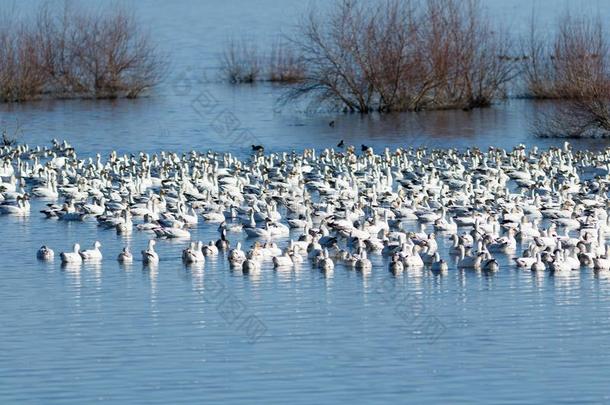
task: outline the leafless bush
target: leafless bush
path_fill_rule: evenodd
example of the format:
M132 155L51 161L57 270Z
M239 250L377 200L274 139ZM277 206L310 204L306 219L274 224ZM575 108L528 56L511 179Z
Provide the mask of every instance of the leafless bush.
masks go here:
M300 81L305 77L305 67L302 59L288 44L281 42L277 42L272 48L269 58L268 65L268 79L273 82L292 83Z
M554 36L548 38L541 35L536 28L537 24L533 18L529 37L525 48L528 58L524 66L525 80L529 95L536 98L580 98L587 95L582 93L587 91L598 92L598 87L604 87L609 78L608 63L608 46L600 17L592 18L584 16L575 17L566 12L558 21Z
M585 136L610 136L610 73L608 61L608 47L600 17L573 16L566 12L558 21L555 35L550 40L542 38L532 27L528 44L530 52L525 71L526 84L530 95L535 98L558 99L559 101L537 116L534 125L534 132L540 136L580 137Z
M293 41L303 58L305 69L305 78L286 93L286 100L312 95L316 103L322 103L350 111L366 112L375 111L381 112L447 108L471 108L485 106L504 94L504 86L516 73L514 61L509 55L511 47L510 40L500 31L492 30L476 0L391 0L370 5L353 1L343 0L327 15L312 10L302 22Z
M16 22L13 17L14 12L4 14L0 20L0 100L6 102L30 99L39 94L44 85L44 76L40 66L41 62L39 50L37 46L36 39L28 29L26 25Z
M260 59L256 45L252 42L243 39L239 42L232 38L227 44L221 58L221 71L228 81L232 83L252 83L260 79L261 70L260 63Z
M114 8L90 13L69 8L67 3L62 11L57 12L46 4L41 5L34 20L16 23L17 15L4 19L0 25L0 98L5 101L23 101L44 96L59 97L136 97L157 83L164 71L164 62L147 34L140 29L134 15L121 8Z

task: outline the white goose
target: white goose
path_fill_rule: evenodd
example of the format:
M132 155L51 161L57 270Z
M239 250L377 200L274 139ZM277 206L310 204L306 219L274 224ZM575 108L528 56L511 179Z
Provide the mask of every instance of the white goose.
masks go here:
M131 263L133 260L133 256L129 248L130 247L124 247L118 256L117 259L120 263Z
M77 243L73 245L73 251L71 252L61 252L60 256L62 263L69 264L77 264L82 263L82 258L80 254L80 245Z
M231 265L236 266L241 266L244 261L246 260L246 256L245 252L241 249L241 244L239 241L234 249L229 250L228 255L228 260Z
M81 251L80 254L83 260L91 261L100 260L102 259L102 254L99 248L101 247L101 243L99 241L95 241L92 248L87 250Z
M184 262L188 264L197 263L201 263L205 262L205 257L202 251L202 242L200 241L198 242L191 242L189 246L183 250L182 258Z
M37 257L39 260L48 261L52 261L54 258L54 251L45 245L43 245L37 252Z
M156 244L155 240L149 240L148 242L148 246L146 250L142 250L141 252L143 263L146 264L154 265L159 263L159 257L155 250L154 249L155 244Z

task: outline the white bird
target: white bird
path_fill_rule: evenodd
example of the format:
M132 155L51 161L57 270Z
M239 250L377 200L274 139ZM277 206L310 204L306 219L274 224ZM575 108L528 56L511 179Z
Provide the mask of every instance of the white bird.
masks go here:
M101 247L101 243L99 241L95 241L93 245L92 249L85 250L80 252L80 254L83 260L89 261L100 260L102 259L102 254L99 248Z
M208 245L204 245L202 248L202 253L206 256L214 256L218 255L219 251L218 247L217 247L213 241L209 241Z
M37 257L39 260L48 261L52 261L54 258L54 251L45 245L43 245L37 252Z
M182 257L184 262L188 264L193 263L201 263L205 262L205 257L202 251L202 242L191 242L189 246L185 249L184 249Z
M144 264L149 264L153 265L158 263L159 261L159 257L157 253L155 252L154 247L156 243L155 240L152 240L152 239L148 241L148 246L146 250L142 250L141 253Z
M434 260L431 264L431 270L437 272L444 272L448 270L448 264L445 260L441 259L439 254L437 251L434 256Z
M117 260L121 263L131 263L133 260L133 256L131 252L130 251L129 247L124 247L120 253L119 254Z
M393 253L391 261L389 265L389 270L392 272L396 274L403 272L404 268L404 266L399 254L397 253Z
M228 260L231 265L237 266L241 266L244 261L246 260L246 256L245 252L241 249L241 244L242 243L238 242L235 248L229 250L228 255Z
M286 252L283 255L279 256L274 256L272 260L275 268L282 267L290 267L294 264L290 253Z
M67 263L74 264L82 263L82 258L80 254L80 245L77 243L73 245L73 251L71 252L61 252L60 256L62 263L69 264Z

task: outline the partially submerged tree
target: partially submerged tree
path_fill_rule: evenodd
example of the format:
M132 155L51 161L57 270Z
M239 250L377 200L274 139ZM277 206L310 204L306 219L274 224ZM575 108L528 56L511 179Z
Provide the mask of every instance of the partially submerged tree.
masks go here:
M390 0L371 5L355 1L341 0L330 13L322 14L313 9L302 22L293 42L302 56L305 67L305 77L286 94L286 101L306 96L312 97L315 103L363 113L448 108L470 108L488 106L494 100L504 95L506 83L516 75L515 63L508 55L511 47L510 40L500 31L492 30L477 1L437 0Z
M610 77L608 45L600 18L580 16L576 17L567 13L559 19L554 36L549 40L544 40L533 32L530 37L530 52L525 71L526 84L530 95L535 98L560 100L538 116L535 122L535 132L542 136L566 136L570 137L591 136L610 136Z

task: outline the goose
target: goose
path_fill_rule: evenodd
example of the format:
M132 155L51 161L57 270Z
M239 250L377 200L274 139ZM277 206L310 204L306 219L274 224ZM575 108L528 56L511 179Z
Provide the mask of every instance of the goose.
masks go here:
M538 252L536 255L536 260L531 266L531 270L534 271L539 272L543 272L546 270L546 266L544 262L542 260L542 255Z
M95 241L92 248L87 250L81 251L80 250L80 254L83 260L88 260L92 261L97 260L101 260L102 258L102 254L100 250L98 249L101 247L101 243L99 241Z
M237 265L241 266L242 263L246 260L246 256L245 252L241 249L241 244L239 241L234 249L229 250L228 255L228 260L230 264L235 266Z
M435 272L446 272L448 269L448 264L445 260L441 259L439 254L437 251L434 255L434 259L431 264L431 270Z
M411 249L411 251L410 255L406 256L403 261L404 266L408 268L419 268L424 267L424 263L421 257L418 252L419 247L415 244Z
M217 247L213 241L210 241L208 244L202 247L202 252L204 256L214 256L218 255L219 251L218 247Z
M230 245L230 244L226 237L226 229L223 227L220 231L220 233L221 237L215 243L216 248L219 250L224 250L229 249Z
M128 210L124 210L126 211L123 211L123 222L117 224L115 228L116 228L117 235L118 234L122 235L129 234L132 232L133 228L133 223L132 221L130 212Z
M225 222L226 218L222 212L216 212L210 211L212 212L203 213L202 216L205 221L212 223L220 223Z
M485 252L487 253L481 253L480 255L482 260L480 265L482 269L482 270L487 271L494 272L499 270L499 265L498 261L489 254L489 252Z
M463 268L478 269L480 266L482 257L480 255L474 256L466 253L464 246L461 246L460 251L460 257L457 264L457 268Z
M103 215L106 211L105 200L104 198L100 198L98 203L97 199L96 201L91 204L84 204L82 207L85 213L92 215L97 216Z
M198 217L193 208L191 207L185 212L182 207L184 205L179 205L179 216L180 220L184 222L186 226L193 227L197 225L198 223Z
M514 229L509 229L507 236L500 238L496 239L487 245L487 250L490 252L498 252L507 253L512 251L516 248L517 244L516 240L514 237Z
M267 221L264 228L252 227L254 228L243 228L246 233L248 237L258 238L269 239L273 236L269 228L269 225Z
M142 250L141 252L143 263L153 265L158 264L159 260L159 256L158 255L154 249L155 244L156 244L155 240L152 239L148 241L148 246L146 250Z
M54 200L58 199L59 195L57 190L57 186L54 180L52 180L45 186L37 186L32 189L32 195L39 198L50 200Z
M255 242L252 246L250 250L246 253L246 258L256 260L261 262L264 258L264 252L262 247L259 242Z
M334 268L334 264L333 260L329 257L328 250L325 248L323 251L323 257L321 261L320 261L318 265L321 270L326 271L332 271Z
M135 226L140 231L150 232L154 232L154 228L155 229L159 227L158 223L154 221L152 216L148 214L145 214L143 218L144 218L144 223L141 223Z
M258 261L253 259L247 258L242 264L242 271L246 272L255 273L260 271L260 265Z
M131 263L133 260L133 256L129 248L130 247L124 247L117 257L117 260L121 263Z
M555 259L550 264L550 269L555 273L568 273L572 270L572 266L565 260L565 251L558 251L555 256Z
M172 239L190 239L191 235L189 231L185 229L180 228L168 227L158 227L153 230L158 237Z
M50 248L45 245L43 245L37 252L37 257L39 260L46 261L52 261L54 258L54 251Z
M520 267L529 269L536 261L536 244L530 244L521 257L513 258L517 266Z
M430 253L430 249L427 245L419 254L424 264L430 264L434 261L435 257L436 251Z
M71 252L61 252L60 256L62 263L69 264L77 264L82 263L83 260L80 254L80 245L77 243L73 245L73 251Z
M460 238L457 234L451 234L451 239L453 243L449 250L450 253L459 255L461 251L461 248L464 246L461 239Z
M372 265L371 261L367 258L367 254L365 250L363 250L359 256L359 257L355 264L355 268L358 270L363 271L367 271L371 269Z
M450 216L446 219L446 212L444 209L440 218L434 221L434 227L435 231L444 232L457 232L458 226L454 219Z
M391 261L389 265L389 270L393 273L397 274L403 272L404 268L404 266L399 254L397 253L393 253Z
M283 255L279 256L274 256L272 260L273 260L273 264L275 268L282 267L288 267L294 265L293 261L292 256L289 252L285 252Z
M182 258L183 262L187 264L196 263L201 263L205 262L205 257L202 251L202 242L200 241L198 242L191 242L187 248L183 250Z
M606 255L604 257L594 258L593 261L593 266L595 270L610 270L610 256Z
M27 199L27 197L23 196L18 196L14 203L5 201L4 203L0 204L0 213L9 215L18 216L25 216L29 215L30 211L30 205Z

